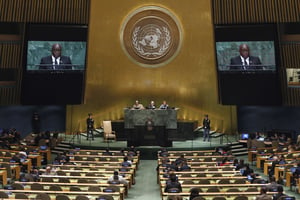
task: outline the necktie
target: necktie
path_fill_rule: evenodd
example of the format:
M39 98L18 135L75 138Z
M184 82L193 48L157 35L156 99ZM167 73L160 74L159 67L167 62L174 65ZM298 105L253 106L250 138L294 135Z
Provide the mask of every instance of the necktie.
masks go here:
M246 70L247 68L247 64L246 59L243 58L243 69Z
M54 64L53 69L57 69L58 65L57 59L55 59L55 63Z

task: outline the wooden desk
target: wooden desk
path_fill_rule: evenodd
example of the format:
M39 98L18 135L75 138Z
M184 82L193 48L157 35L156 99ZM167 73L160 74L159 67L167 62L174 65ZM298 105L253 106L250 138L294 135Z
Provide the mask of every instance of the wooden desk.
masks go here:
M86 195L91 196L92 199L96 199L95 198L100 196L101 195L106 195L108 194L114 197L114 200L123 200L121 195L120 192L109 192L111 193L103 192L94 192L76 191L53 191L35 190L8 190L0 189L1 192L10 193L9 195L9 199L14 199L15 194L20 193L24 193L28 195L29 195L30 199L35 199L36 195L40 193L45 193L45 192L52 197L50 198L55 200L55 197L60 194L64 194L70 197L70 199L74 199L79 195Z
M0 168L0 176L2 177L2 181L3 185L7 185L7 172L5 168Z
M49 163L51 160L51 151L49 147L45 150L40 150L38 151L40 155L46 154L46 158Z
M79 165L48 165L51 166L58 169L56 170L64 170L62 171L69 170L74 170L91 171L108 171L106 170L113 171L122 169L125 167L123 167L118 164L119 165L113 165L101 166L97 166ZM135 166L130 166L132 167L126 167L127 170L135 176L136 174L136 170ZM42 171L45 169L41 169Z
M269 168L270 167L272 166L272 161L265 161L264 166L264 174L268 176Z
M28 158L23 162L21 162L22 165L27 166L26 168L27 172L31 172L30 171L32 168L32 163L30 158ZM0 162L11 163L16 165L20 163L10 162L11 158L5 157L0 157Z
M274 175L277 182L283 175L283 171L284 173L285 169L283 166L276 166L274 171Z
M269 156L259 155L257 155L256 160L256 166L259 170L260 169L262 168L261 163L261 162L266 160L270 157Z
M248 151L248 162L254 163L253 162L255 159L257 152L258 151L250 151L252 150Z
M209 199L214 197L215 196L222 196L226 197L231 196L235 197L240 196L247 196L250 200L250 197L255 197L261 193L259 192L218 192L210 193L204 192L206 193L198 193L205 198L209 198ZM190 192L171 193L167 193L163 192L162 195L162 200L166 200L168 196L181 196L185 198L183 199L188 199L190 195ZM267 194L272 197L273 194L276 194L276 192L268 192Z
M14 163L6 162L0 162L0 164L3 163L10 165L11 171L11 172L17 180L18 179L20 178L20 171L21 169L19 165Z
M286 175L285 179L286 177L286 187L290 187L291 185L291 183L293 175L291 171L287 171L289 172L286 172L285 177ZM299 187L299 184L298 185Z
M19 165L12 165L10 166L12 171L12 172L15 176L16 179L19 179L20 178L20 174L21 168Z
M56 185L63 187L68 187L75 186L82 187L84 191L85 190L88 189L89 186L91 186L91 183L68 183L50 182L38 182L40 184L43 185L47 186ZM128 185L124 184L113 184L113 186L116 186L121 188L121 192L123 187L124 191L125 195L129 194L128 193ZM38 183L36 182L25 182L15 181L15 183L21 184L26 187L26 186L30 186L36 183ZM101 183L97 184L93 183L92 186L96 186L103 187L112 186L112 184L105 183Z
M78 179L86 179L96 181L98 183L107 183L108 179L111 175L112 174L104 174L103 173L104 177L86 176L80 176L60 175L40 175L40 178L43 179L43 177L50 177L57 180L54 181L57 182L58 182L58 179L61 178L65 178L69 179L70 182L77 183ZM133 178L131 174L126 174L128 175L124 177L128 182L130 188L133 183L132 181L133 179Z
M28 157L29 158L32 160L36 160L36 163L37 167L41 167L42 157L41 155L33 154L29 154Z

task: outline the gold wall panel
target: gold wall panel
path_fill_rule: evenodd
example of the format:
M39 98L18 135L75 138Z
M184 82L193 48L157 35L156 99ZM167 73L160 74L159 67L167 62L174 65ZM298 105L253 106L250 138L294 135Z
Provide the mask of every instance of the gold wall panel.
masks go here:
M158 106L165 98L171 107L179 107L178 120L198 120L201 125L204 114L209 114L213 129L227 133L234 133L236 129L236 106L223 106L218 103L217 78L215 62L215 51L213 35L212 9L210 0L190 0L186 2L179 0L166 1L154 0L133 1L129 0L116 0L112 1L106 0L91 0L89 30L89 39L85 96L85 101L84 105L67 106L67 132L81 131L85 130L85 121L89 112L93 113L95 120L96 126L100 127L102 119L118 120L123 118L123 108L131 106L137 98L145 106L153 99ZM155 68L148 68L142 67L131 61L122 50L120 38L120 28L127 15L137 8L151 5L160 6L166 8L176 15L182 25L183 33L183 39L181 48L177 56L169 63L163 66Z
M68 23L83 24L87 24L89 16L89 0L0 0L0 21L5 22L23 22L56 23Z
M21 58L22 58L21 54L22 50L21 48L20 41L7 41L3 42L0 42L0 69L15 69L15 81L0 81L0 105L10 105L19 104L21 83L22 72L21 68ZM16 59L16 58L20 58L20 59Z
M222 24L245 23L260 23L283 22L299 22L299 18L300 0L212 0L213 4L213 8L214 24Z
M294 106L299 106L300 104L300 92L299 88L295 88L289 87L287 85L286 68L300 68L300 44L297 42L299 41L295 42L288 41L290 42L285 42L280 45L281 60L282 68L280 72L281 76L282 84L283 100L285 105Z

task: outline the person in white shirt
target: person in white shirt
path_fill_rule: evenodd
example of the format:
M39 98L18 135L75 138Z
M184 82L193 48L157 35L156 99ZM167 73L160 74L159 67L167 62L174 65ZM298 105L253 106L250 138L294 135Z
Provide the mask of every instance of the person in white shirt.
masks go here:
M114 173L110 178L109 176L108 183L112 183L119 184L117 183L126 184L127 186L128 182L123 176L119 175L119 172L118 171L114 171Z

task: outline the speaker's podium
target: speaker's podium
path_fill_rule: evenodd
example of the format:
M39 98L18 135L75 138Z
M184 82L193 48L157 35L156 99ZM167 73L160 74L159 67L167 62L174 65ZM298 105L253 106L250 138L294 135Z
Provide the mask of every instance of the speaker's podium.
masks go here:
M127 146L157 146L155 145L167 147L172 146L172 141L168 137L168 131L172 129L177 129L177 113L178 109L169 109L165 110L159 109L148 109L140 110L128 109L124 109L124 124L127 135L128 140L127 141Z

